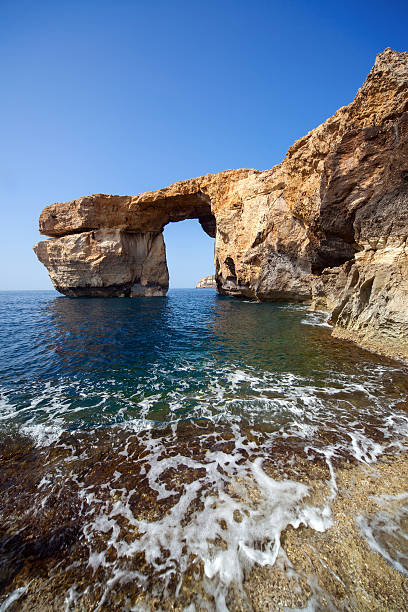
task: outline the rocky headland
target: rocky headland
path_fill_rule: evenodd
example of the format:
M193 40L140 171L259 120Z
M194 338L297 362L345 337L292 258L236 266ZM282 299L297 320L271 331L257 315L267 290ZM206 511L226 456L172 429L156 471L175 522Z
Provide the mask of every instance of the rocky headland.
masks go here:
M281 164L264 171L249 169L231 170L175 183L166 188L133 196L90 195L70 202L48 205L40 215L40 233L50 237L33 248L46 267L57 290L69 296L115 296L164 295L168 287L168 275L162 230L167 223L197 217L205 232L215 238L216 286L221 294L261 300L312 301L312 308L329 311L334 335L355 341L378 352L408 359L408 53L400 53L388 48L377 56L374 66L352 102L294 144Z
M212 275L204 277L197 283L196 288L203 289L215 289L217 285L216 284L215 275Z

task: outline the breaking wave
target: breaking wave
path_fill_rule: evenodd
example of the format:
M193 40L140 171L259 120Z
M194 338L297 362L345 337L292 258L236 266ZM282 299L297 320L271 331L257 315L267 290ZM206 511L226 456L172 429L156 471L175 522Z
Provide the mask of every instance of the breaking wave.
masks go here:
M324 531L332 524L331 505L337 490L335 466L344 461L370 466L382 456L404 451L408 434L407 377L401 366L330 338L326 315L305 312L305 307L237 302L206 293L182 292L163 300L72 300L46 295L2 299L3 314L20 306L20 328L14 327L15 344L6 341L11 332L3 327L2 384L0 390L0 425L8 457L20 471L26 487L24 495L18 483L8 491L2 503L4 525L25 534L39 526L55 539L55 524L61 525L60 545L71 554L59 557L50 574L63 580L63 605L68 611L85 604L92 588L93 609L145 609L149 601L186 601L185 609L228 609L232 588L244 597L244 581L254 567L289 564L280 536L288 526ZM360 518L360 527L371 545L398 568L405 567L404 552L392 558L375 534L395 527L380 514L373 519ZM3 607L26 595L31 589L17 584L2 603ZM321 471L315 481L304 478L312 468ZM30 454L32 465L20 464L23 453Z

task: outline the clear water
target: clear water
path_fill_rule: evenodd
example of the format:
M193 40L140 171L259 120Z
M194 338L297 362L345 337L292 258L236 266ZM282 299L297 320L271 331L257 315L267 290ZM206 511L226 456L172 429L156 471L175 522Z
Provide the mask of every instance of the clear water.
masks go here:
M332 465L341 460L372 463L385 454L405 449L408 430L408 380L406 367L332 338L325 314L309 312L304 305L245 302L222 297L210 290L171 290L165 299L69 299L52 292L0 292L0 423L6 459L13 462L27 480L6 485L2 504L4 531L10 533L10 504L22 504L13 528L27 532L43 520L45 537L55 537L55 524L75 526L75 538L63 542L78 567L90 572L96 609L115 609L115 599L127 584L161 600L178 595L185 577L195 563L203 585L201 595L195 594L191 604L226 610L226 596L232 583L241 586L246 574L256 564L273 564L279 556L281 531L288 525L306 524L319 531L329 528L331 520L329 503L337 491ZM308 487L297 480L293 454L313 463L322 461L327 469L328 497L315 506L307 500ZM90 590L73 575L69 555L55 551L46 556L54 574L64 574L63 600L66 609L76 609ZM20 597L26 587L18 582L9 597ZM141 490L152 503L147 510L138 494ZM76 500L75 511L66 501L67 496ZM247 492L256 488L256 503ZM143 555L144 570L135 562ZM13 584L9 573L3 588ZM16 563L15 549L7 562Z
M377 357L352 345L333 340L324 314L308 312L306 306L245 302L222 297L210 290L174 290L164 299L71 299L57 296L54 292L0 292L0 350L1 420L41 434L50 428L56 431L131 423L143 427L189 419L267 424L274 428L308 430L322 421L325 426L338 428L342 423L328 423L329 415L347 422L363 434L393 415L393 408L405 400L408 387L405 370L400 364Z

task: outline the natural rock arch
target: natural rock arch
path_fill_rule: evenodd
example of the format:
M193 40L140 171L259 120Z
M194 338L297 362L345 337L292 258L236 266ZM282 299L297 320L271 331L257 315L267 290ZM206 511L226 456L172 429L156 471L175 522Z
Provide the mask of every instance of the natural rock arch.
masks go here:
M80 198L70 202L54 204L45 208L40 217L40 232L53 238L37 244L34 249L39 259L48 269L52 282L58 291L70 296L162 296L168 291L168 274L162 229L169 223L190 219L197 219L206 233L215 239L216 233L216 221L212 209L211 197L221 193L231 175L238 176L246 175L247 171L239 170L223 173L223 180L215 180L211 175L177 183L168 188L135 196L116 196L97 194Z
M408 356L408 60L408 54L396 52L388 48L377 56L375 64L353 101L291 146L282 163L269 170L231 170L176 183L166 188L133 196L111 196L100 194L49 206L40 215L40 231L51 238L33 247L38 257L46 266L56 289L68 295L164 295L168 287L168 276L162 230L168 222L197 217L206 232L215 237L215 265L217 289L220 293L262 300L313 300L314 307L331 311L336 334L359 342L379 351Z
M35 247L36 254L48 269L54 285L58 291L70 296L131 297L144 296L164 296L168 289L168 275L163 230L168 223L197 218L204 231L214 238L217 231L209 197L200 191L183 193L180 189L181 193L165 194L157 199L145 194L145 199L98 194L62 204L56 204L46 208L40 218L40 231L54 239L41 242Z

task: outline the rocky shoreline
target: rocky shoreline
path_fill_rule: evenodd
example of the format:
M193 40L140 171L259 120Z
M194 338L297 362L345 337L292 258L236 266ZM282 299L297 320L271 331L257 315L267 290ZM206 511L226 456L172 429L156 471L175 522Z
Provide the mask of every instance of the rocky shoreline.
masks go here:
M146 450L142 435L127 439L127 455L114 452L111 437L99 433L92 448L85 433L78 436L67 434L56 444L38 450L27 440L15 438L3 444L0 462L2 469L0 484L4 491L1 506L7 519L2 526L2 603L8 602L10 612L34 610L51 612L69 604L69 610L120 610L134 606L149 610L182 610L194 602L213 610L217 589L210 595L203 564L190 559L181 576L164 586L165 576L149 565L146 555L138 553L127 559L123 569L112 573L122 548L142 537L128 515L119 515L120 499L136 494L139 502L130 506L140 525L157 523L176 506L186 480L192 485L201 474L187 466L166 470L160 482L173 488L173 494L157 503L157 491L150 488L143 467ZM311 606L315 609L349 609L363 611L402 610L408 607L408 549L404 531L407 525L408 458L406 452L385 456L375 464L350 459L328 463L323 456L310 460L301 452L290 452L291 460L287 461L287 450L276 448L273 455L259 447L264 456L264 471L271 479L308 487L307 497L301 500L305 508L326 508L326 526L315 524L288 525L280 535L281 548L274 565L257 563L246 572L242 584L231 583L225 594L226 605L230 611L274 611ZM257 482L245 482L238 477L229 483L229 494L238 501L245 495L245 507L255 514L264 494ZM205 447L187 425L179 431L176 446L170 435L169 455L175 451L201 457ZM181 524L185 530L202 507L192 504ZM227 452L232 440L214 435L215 448ZM105 522L96 519L99 509L105 509ZM245 517L237 510L233 518L239 524ZM111 480L116 483L112 494L105 484ZM78 476L84 479L84 489L78 488ZM259 541L259 551L271 544ZM46 490L41 482L51 478ZM213 543L222 549L222 540ZM96 530L91 537L90 526Z

